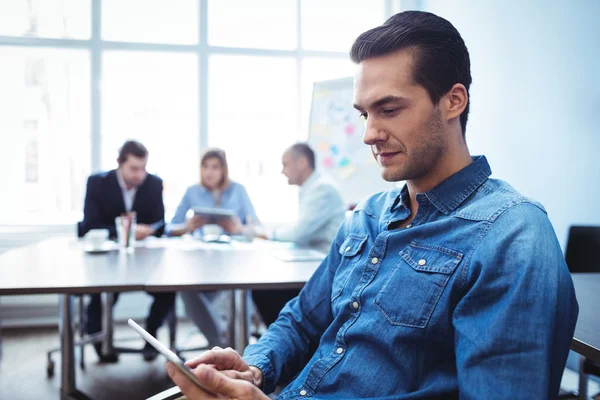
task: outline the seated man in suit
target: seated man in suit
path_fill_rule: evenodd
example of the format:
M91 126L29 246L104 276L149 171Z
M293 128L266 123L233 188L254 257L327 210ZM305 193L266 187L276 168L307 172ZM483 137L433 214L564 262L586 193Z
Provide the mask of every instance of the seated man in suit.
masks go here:
M142 240L151 235L161 236L164 230L164 226L155 230L151 224L164 220L163 187L161 179L146 172L148 153L146 149L141 143L134 141L126 141L121 148L118 157L118 169L93 175L88 178L84 209L84 219L79 225L78 234L82 236L92 229L109 229L111 238L117 236L115 218L126 212L135 212L137 217L136 240ZM147 330L154 336L174 304L175 293L151 293L154 298L147 320ZM93 294L87 310L87 334L101 331L101 302L99 294ZM96 343L95 347L101 362L117 362L117 355L102 355L100 343ZM145 360L150 361L156 358L157 353L153 347L147 344L143 353ZM119 296L115 293L115 302Z
M287 149L282 156L282 172L288 179L288 185L300 185L299 196L299 216L297 221L291 226L276 229L269 233L256 235L265 239L294 242L300 246L308 246L327 253L334 238L340 226L344 220L346 208L341 195L335 185L319 173L315 167L315 153L306 143L296 143ZM283 306L290 300L298 295L299 289L281 289L279 290L253 290L253 300L267 327L276 320Z

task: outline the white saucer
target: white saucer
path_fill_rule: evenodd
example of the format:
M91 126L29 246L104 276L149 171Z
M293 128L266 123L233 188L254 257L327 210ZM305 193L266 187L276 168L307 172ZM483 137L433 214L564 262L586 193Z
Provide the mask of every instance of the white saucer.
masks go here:
M108 242L104 242L101 246L92 246L91 244L87 243L84 244L83 249L86 253L95 254L99 254L106 253L115 249L115 243L110 241L106 241Z
M209 243L230 243L231 239L228 235L216 234L206 234L201 237L202 241Z

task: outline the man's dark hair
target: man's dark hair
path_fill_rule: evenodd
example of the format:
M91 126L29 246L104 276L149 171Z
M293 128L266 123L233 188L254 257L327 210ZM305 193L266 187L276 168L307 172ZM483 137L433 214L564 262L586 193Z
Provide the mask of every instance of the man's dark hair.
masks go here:
M471 82L470 63L469 53L463 40L456 28L447 20L431 13L418 11L405 11L392 16L382 25L369 30L361 34L355 41L350 51L350 56L353 62L358 63L364 60L389 54L407 48L411 49L414 54L414 63L413 78L415 83L425 88L434 104L438 104L442 96L446 94L457 83L464 84L468 95ZM460 119L463 136L465 135L469 109L469 99Z
M308 144L304 143L297 143L293 145L288 149L290 150L298 155L302 156L306 158L311 169L315 170L315 156L314 152Z
M117 158L119 164L126 162L128 156L132 155L139 158L145 158L148 156L148 152L145 146L139 142L131 140L125 142L122 146L119 151L118 160Z

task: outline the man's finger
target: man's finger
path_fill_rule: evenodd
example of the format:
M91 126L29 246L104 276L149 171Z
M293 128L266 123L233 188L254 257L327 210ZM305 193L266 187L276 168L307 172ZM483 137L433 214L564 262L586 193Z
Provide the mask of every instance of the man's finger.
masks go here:
M241 380L231 379L223 373L214 369L204 365L199 365L194 371L195 374L206 389L216 394L233 398L244 398L254 387L251 383L245 380Z
M165 369L167 370L168 374L171 379L181 390L188 398L197 399L218 399L215 396L207 392L201 388L193 382L178 369L175 365L168 361L165 365Z
M224 373L223 374L232 379L239 380L244 380L254 384L254 378L250 372L241 372L233 370L225 370L220 372Z
M186 362L186 365L191 368L194 368L201 364L214 364L218 370L229 369L239 369L240 366L244 364L241 359L238 353L232 350L221 350L212 350L204 353L198 357Z

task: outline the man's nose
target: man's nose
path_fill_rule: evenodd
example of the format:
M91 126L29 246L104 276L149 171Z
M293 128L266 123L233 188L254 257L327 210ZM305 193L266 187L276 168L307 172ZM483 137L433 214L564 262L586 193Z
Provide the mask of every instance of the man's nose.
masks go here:
M363 134L363 142L368 145L374 145L380 142L387 140L387 134L381 123L375 118L368 118L365 125L365 130Z

